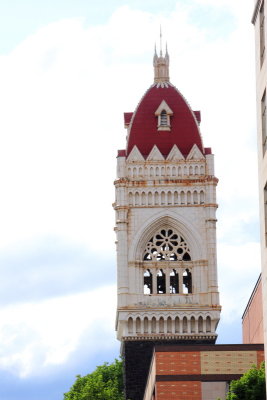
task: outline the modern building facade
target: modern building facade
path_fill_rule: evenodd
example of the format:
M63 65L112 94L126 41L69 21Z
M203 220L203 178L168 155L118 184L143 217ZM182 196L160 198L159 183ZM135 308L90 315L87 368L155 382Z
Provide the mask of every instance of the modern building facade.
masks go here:
M267 151L267 117L266 113L267 95L267 76L266 43L266 24L265 22L267 10L267 5L265 0L256 0L252 19L255 29L255 47L256 69L256 94L257 116L258 157L259 177L259 196L260 212L261 234L261 248L262 270L262 294L263 308L264 330L264 343L267 344ZM265 355L265 361L267 361L267 357Z
M218 181L214 174L214 162L211 149L204 147L200 131L200 111L193 111L184 97L169 80L169 56L166 48L166 55L155 53L153 62L154 68L154 82L145 93L134 111L124 114L127 131L126 149L118 151L117 163L116 196L114 207L116 213L118 301L116 326L117 336L122 344L122 351L125 357L126 399L142 400L153 349L156 344L214 344L217 336L216 329L220 316L220 308L217 275L216 248L216 186Z
M225 399L229 388L230 381L238 379L254 365L259 367L264 358L264 354L263 345L257 344L252 344L248 345L203 345L181 346L156 346L154 350L144 397L144 400L208 400Z

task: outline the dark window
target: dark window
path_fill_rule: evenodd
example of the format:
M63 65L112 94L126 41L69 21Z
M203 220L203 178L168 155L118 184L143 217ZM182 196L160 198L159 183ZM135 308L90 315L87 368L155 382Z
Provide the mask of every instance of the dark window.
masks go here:
M183 292L184 294L188 294L192 293L192 276L191 272L187 269L186 269L183 274Z
M165 274L162 269L160 269L157 274L157 292L158 294L162 294L166 293L166 279Z
M163 110L160 115L160 126L168 126L168 121L167 112L164 110Z
M170 293L179 293L179 277L177 272L173 269L170 274Z
M152 274L148 268L144 273L144 294L151 294L152 292Z

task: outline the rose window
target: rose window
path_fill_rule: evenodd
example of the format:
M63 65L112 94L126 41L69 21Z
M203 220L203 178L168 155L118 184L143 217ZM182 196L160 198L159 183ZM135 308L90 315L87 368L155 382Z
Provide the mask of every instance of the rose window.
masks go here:
M154 236L150 239L145 248L144 255L144 260L149 261L191 261L190 252L187 244L184 239L180 235L176 233L171 229L162 229Z

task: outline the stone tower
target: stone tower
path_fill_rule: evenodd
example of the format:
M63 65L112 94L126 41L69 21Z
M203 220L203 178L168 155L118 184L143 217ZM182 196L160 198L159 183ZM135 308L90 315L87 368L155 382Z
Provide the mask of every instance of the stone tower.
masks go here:
M117 160L116 198L114 208L116 212L118 301L116 325L117 337L122 343L122 349L125 359L126 389L126 399L141 400L152 351L155 344L169 344L216 343L216 328L219 321L220 310L217 280L216 249L216 186L218 181L214 174L214 163L211 149L203 146L200 130L200 111L192 111L185 99L169 80L169 57L167 49L165 55L155 53L153 61L154 69L154 82L146 92L137 106L135 112L124 114L127 131L126 150L119 150Z

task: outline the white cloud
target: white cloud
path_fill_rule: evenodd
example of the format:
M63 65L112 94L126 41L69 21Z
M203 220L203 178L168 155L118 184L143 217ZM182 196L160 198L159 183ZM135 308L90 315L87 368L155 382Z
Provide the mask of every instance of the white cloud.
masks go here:
M114 324L116 303L115 298L116 287L108 286L97 290L76 295L61 297L35 303L28 303L2 308L0 312L0 340L2 345L0 355L0 369L6 370L24 377L31 375L39 375L52 366L68 362L73 353L80 347L82 338L86 334L88 344L84 343L87 353L94 352L96 346L110 348L115 346L115 339ZM99 323L101 320L101 333Z

